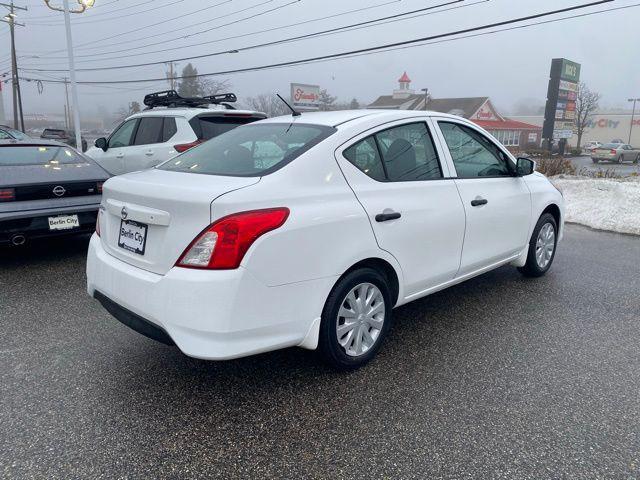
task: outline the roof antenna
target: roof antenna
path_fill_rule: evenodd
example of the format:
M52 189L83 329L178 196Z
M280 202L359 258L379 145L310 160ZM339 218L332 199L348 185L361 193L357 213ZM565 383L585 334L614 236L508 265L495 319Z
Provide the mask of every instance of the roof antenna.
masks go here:
M300 116L301 116L301 112L298 111L293 108L280 94L276 93L277 97L291 110L292 114L293 117Z

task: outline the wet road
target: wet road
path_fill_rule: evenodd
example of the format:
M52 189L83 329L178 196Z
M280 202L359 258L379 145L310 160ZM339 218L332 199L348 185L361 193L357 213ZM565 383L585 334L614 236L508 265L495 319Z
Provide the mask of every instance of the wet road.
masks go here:
M375 362L352 374L337 374L319 364L313 352L291 349L224 363L200 362L133 332L111 318L84 290L84 255L87 239L0 252L0 478L627 478L640 478L640 315L639 282L640 238L569 227L550 274L539 280L524 279L509 266L395 310L393 330Z

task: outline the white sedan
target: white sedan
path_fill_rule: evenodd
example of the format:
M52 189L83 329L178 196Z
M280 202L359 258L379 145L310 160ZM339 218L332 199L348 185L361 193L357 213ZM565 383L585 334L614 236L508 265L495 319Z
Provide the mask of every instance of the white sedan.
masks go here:
M390 327L393 308L507 264L516 265L525 276L541 276L550 269L563 229L563 195L525 158L516 159L483 129L460 117L432 112L362 110L315 113L267 119L229 131L153 169L114 177L105 182L96 232L90 243L87 266L88 292L121 322L158 341L177 345L186 355L204 359L229 359L292 346L319 350L332 367L354 369L374 357Z

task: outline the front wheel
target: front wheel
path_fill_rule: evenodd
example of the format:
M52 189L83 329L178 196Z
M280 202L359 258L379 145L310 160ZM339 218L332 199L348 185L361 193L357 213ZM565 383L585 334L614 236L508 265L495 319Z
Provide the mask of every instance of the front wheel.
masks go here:
M390 327L392 307L390 291L386 277L373 268L360 268L349 273L339 280L328 297L323 310L319 339L319 351L326 362L332 367L339 370L352 370L360 367L372 359L379 349Z
M640 161L640 154L638 154L635 159L633 163L636 164L638 164Z
M546 213L541 216L534 229L530 240L527 259L525 266L518 269L524 276L533 277L538 277L542 276L549 270L554 259L557 245L557 235L558 227L555 219L552 214Z

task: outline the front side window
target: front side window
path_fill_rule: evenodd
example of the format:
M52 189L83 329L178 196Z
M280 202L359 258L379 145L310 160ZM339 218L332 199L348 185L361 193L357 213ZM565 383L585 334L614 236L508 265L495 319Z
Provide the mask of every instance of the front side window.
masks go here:
M460 124L447 122L438 122L450 152L459 178L471 178L505 176L511 176L512 172L507 155L492 142L483 135L471 128Z
M13 137L6 132L7 131L1 130L0 131L0 139L3 140L8 139L12 139Z
M131 145L132 138L135 127L138 119L131 119L122 124L111 136L109 140L109 147L112 148L125 147Z
M157 168L164 170L217 175L240 176L260 176L269 174L293 160L335 132L334 128L322 125L283 123L267 123L265 124L245 125L222 134L166 162Z
M135 137L134 145L145 145L158 143L162 141L163 119L162 117L142 117L140 121Z

